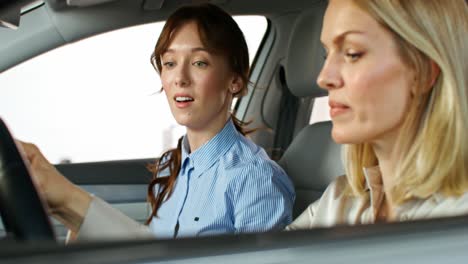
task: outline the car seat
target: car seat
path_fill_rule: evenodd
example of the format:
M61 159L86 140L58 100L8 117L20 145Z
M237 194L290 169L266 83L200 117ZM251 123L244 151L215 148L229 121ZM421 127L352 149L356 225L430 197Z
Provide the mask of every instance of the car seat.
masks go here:
M340 146L333 141L331 137L332 122L328 121L305 126L295 137L282 156L279 163L293 181L296 191L296 199L292 216L297 217L310 204L320 197L330 182L338 176L344 174L340 152ZM295 22L289 44L286 62L286 84L291 93L299 98L308 97L316 98L328 94L325 90L320 89L315 82L322 66L323 56L323 49L320 44L320 36L325 3L321 2L313 9L303 11Z

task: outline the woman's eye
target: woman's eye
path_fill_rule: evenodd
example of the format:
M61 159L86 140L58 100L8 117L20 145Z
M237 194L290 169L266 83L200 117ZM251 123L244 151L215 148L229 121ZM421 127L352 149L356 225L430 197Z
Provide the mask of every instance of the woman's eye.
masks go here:
M165 62L164 61L163 66L167 68L171 68L176 64L174 62L168 61L169 62Z
M193 63L194 66L201 67L206 67L208 64L205 62L201 61L197 61Z
M347 54L346 52L346 57L352 62L357 61L358 59L362 57L363 53L359 52L348 52Z

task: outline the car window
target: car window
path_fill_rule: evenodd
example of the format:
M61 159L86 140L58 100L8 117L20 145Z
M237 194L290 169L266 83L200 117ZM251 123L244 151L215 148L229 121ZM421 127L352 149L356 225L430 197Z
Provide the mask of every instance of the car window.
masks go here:
M329 112L328 100L328 96L323 96L325 97L319 97L315 99L310 119L309 124L317 123L318 122L327 121L331 120Z
M149 58L164 23L160 22L127 28L103 34L61 47L23 63L5 72L0 75L0 114L17 138L37 144L52 163L82 162L147 158L158 156L165 150L174 146L184 131L173 119L163 93L159 92L161 87L159 77L151 65ZM235 18L245 35L249 49L251 62L254 57L267 28L267 20L260 16L239 16Z

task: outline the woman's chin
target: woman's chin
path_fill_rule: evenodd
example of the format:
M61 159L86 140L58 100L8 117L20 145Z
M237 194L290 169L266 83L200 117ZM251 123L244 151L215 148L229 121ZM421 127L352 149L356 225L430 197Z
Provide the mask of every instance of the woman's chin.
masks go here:
M345 130L339 130L334 127L333 126L331 137L332 135L332 139L338 144L354 144L361 143L361 141L357 138L356 137L354 133L343 131Z
M194 119L192 115L189 115L185 113L181 114L182 113L175 113L177 114L173 114L175 120L179 125L184 126L189 126L194 123Z
M201 120L195 120L192 118L175 118L176 122L181 126L183 126L187 129L192 130L198 130L202 127L204 127L200 125L203 124L199 121Z

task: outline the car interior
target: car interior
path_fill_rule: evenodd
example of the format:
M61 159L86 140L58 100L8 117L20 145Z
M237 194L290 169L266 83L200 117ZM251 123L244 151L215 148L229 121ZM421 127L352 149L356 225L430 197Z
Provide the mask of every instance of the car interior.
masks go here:
M315 83L322 65L324 52L319 39L326 0L291 0L287 1L241 0L58 0L27 1L4 1L0 6L0 46L0 74L30 59L53 49L113 30L164 20L182 4L209 2L219 5L233 15L260 15L267 19L268 27L252 64L248 94L236 102L233 113L242 121L253 121L249 126L260 129L249 137L264 149L287 173L294 183L296 194L293 217L297 217L307 206L319 198L329 183L336 177L344 174L340 152L342 147L331 140L331 121L310 123L311 115L318 98L328 95ZM307 263L314 261L321 263L372 263L418 262L433 263L443 262L458 263L468 260L468 217L457 217L400 223L381 223L369 226L321 228L310 230L178 239L174 240L98 241L64 244L67 231L59 222L51 219L53 231L42 228L38 232L36 226L48 226L39 197L30 189L32 185L11 137L6 125L2 130L0 142L0 173L0 206L3 224L0 228L1 240L0 263L69 263L220 263ZM150 157L142 159L56 164L57 169L73 182L110 203L137 221L144 223L150 211L146 202L147 187L152 175L145 167L157 157ZM21 169L9 170L12 156ZM22 175L23 182L11 181L16 174Z

